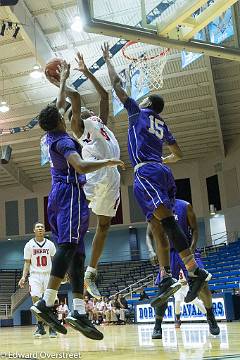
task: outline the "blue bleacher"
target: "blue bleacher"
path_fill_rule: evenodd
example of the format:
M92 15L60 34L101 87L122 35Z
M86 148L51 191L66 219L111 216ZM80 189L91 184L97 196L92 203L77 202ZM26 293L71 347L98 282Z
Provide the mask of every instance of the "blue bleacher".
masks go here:
M211 291L218 292L230 292L234 293L235 290L240 289L240 240L230 244L215 248L214 252L210 252L207 256L203 258L204 265L208 271L212 273L212 278L209 282L209 287ZM156 287L146 287L145 290L147 294L151 297L156 296L158 288ZM127 302L132 305L139 303L139 293L137 293L132 295L132 299Z

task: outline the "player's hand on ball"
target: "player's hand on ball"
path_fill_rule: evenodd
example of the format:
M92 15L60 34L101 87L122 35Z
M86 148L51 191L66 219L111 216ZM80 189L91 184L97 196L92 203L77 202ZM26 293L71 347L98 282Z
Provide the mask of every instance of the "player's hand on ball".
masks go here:
M18 285L20 288L24 288L25 284L26 281L24 277L22 277L19 282Z
M124 171L125 169L125 163L123 161L116 159L109 159L108 162L108 166L112 167L115 166L120 166Z
M60 87L60 83L55 77L51 76L48 74L48 70L46 70L45 74L48 81L54 85L58 87Z
M77 51L77 55L75 59L78 65L78 68L73 69L76 70L78 70L82 72L83 74L87 74L89 71L84 61L83 56L83 55L78 52Z
M62 65L58 66L58 70L56 71L59 75L60 77L60 81L64 81L67 80L70 74L70 64L68 64L65 60L60 64Z
M110 59L111 58L111 54L109 49L109 45L106 41L102 46L101 48L103 52L103 57L105 61Z

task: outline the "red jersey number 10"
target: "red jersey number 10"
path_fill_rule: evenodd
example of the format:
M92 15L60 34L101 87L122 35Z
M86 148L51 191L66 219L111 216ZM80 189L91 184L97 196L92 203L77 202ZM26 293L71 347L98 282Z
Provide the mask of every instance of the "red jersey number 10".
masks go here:
M45 256L38 256L37 259L37 265L38 267L42 266L43 267L47 266L47 257Z

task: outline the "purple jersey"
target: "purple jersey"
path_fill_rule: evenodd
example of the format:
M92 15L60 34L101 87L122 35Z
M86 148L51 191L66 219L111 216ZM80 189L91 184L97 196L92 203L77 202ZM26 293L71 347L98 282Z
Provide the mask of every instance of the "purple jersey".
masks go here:
M163 143L165 142L170 145L176 143L175 139L164 122L158 114L151 110L146 108L141 110L136 101L129 97L126 101L124 105L128 112L129 119L128 142L128 150L131 162L133 166L140 163L147 162L153 162L162 163L162 153Z
M76 152L81 155L81 148L80 144L66 133L60 132L48 132L47 135L47 143L49 151L50 163L51 167L52 183L60 182L69 183L78 183L82 185L85 184L86 180L85 175L79 174L76 171L69 163L66 158L72 153Z
M191 229L188 223L187 216L187 210L189 203L185 201L180 199L176 199L173 207L173 211L175 216L175 218L188 240L190 246L192 239L192 234ZM170 247L173 248L175 248L174 247L171 241L170 242Z

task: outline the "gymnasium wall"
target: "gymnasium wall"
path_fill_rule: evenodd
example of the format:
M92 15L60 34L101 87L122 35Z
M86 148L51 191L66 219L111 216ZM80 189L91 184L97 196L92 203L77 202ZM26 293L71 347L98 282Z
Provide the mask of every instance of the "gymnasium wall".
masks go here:
M219 186L221 206L221 213L225 215L227 231L235 231L240 230L239 222L240 196L240 140L230 144L226 150L226 157L223 159L221 154L213 154L207 158L196 161L181 161L171 166L176 179L190 179L192 203L196 214L199 219L204 219L206 234L206 239L210 239L209 212L208 194L206 184L206 178L217 175ZM44 218L44 197L48 194L50 187L50 182L41 182L34 186L33 194L21 186L4 188L0 188L0 216L1 220L0 235L0 239L12 238L16 235L23 236L31 231L32 225L38 218L42 222ZM133 172L129 168L127 171L122 172L121 188L122 222L125 226L134 223L143 222L144 218L133 196L132 190ZM90 228L96 227L96 216L92 215L90 221Z

